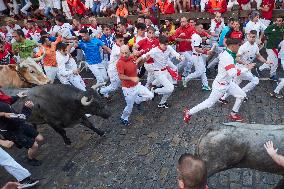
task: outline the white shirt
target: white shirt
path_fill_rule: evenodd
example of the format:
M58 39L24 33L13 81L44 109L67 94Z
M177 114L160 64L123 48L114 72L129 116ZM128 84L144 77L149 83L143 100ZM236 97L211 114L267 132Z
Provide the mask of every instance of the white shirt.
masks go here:
M245 28L245 32L246 34L250 33L251 30L256 30L257 32L257 38L259 38L260 31L261 32L263 32L266 28L266 26L260 21L259 21L255 23L251 21L250 21L246 24Z
M221 85L228 85L232 82L234 78L247 71L248 71L248 69L244 67L242 68L237 68L234 63L234 59L225 49L219 56L218 74L217 75L214 81L214 82L218 82Z
M114 44L111 51L110 58L110 64L113 63L117 64L115 63L118 61L120 53L120 47L116 44Z
M194 33L191 38L191 42L192 50L193 53L198 53L199 54L195 49L195 47L199 47L201 45L202 41L202 39L198 34Z
M216 23L215 19L211 19L210 30L211 33L216 33L214 34L220 35L220 32L221 34L223 28L225 27L224 20L222 17L221 22L221 23L218 27L217 25L217 21ZM211 39L211 40L216 41L217 41L219 37L212 36Z
M169 57L172 56L173 56L179 59L181 55L174 50L170 45L168 45L166 51L162 51L159 47L159 46L152 49L150 51L143 55L141 56L145 58L145 57L149 56L154 59L153 68L155 70L161 70L166 68L166 66L169 66L173 68L175 68L177 67L170 62L172 61L169 61Z
M74 65L72 61L70 61L70 58L73 58L68 56L70 55L63 55L61 52L57 51L56 52L56 61L58 65L58 75L62 77L68 77L72 75L73 73L73 69L74 71L77 67L77 65Z
M242 45L240 47L237 54L240 55L242 61L245 61L247 63L252 63L255 58L258 53L259 55L259 48L257 44L255 42L253 45L247 41L248 42L246 42Z
M65 23L61 26L57 25L55 25L52 30L53 33L57 33L61 35L62 37L67 38L71 38L72 36L71 29L72 31L72 25L69 24L69 23Z

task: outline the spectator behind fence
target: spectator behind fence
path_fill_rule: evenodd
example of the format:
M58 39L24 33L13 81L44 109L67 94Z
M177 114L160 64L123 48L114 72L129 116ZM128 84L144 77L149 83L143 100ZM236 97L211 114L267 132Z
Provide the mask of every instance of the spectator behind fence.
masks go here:
M178 161L177 169L178 175L178 181L179 189L208 189L207 184L207 172L205 162L198 157L195 156L187 153L182 155L181 156Z

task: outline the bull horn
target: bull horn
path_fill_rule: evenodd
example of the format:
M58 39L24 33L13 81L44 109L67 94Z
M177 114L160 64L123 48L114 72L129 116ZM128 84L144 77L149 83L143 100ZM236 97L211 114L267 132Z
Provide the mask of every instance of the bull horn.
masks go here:
M40 57L34 58L32 59L36 62L39 62L40 61L45 57L46 53L45 49L43 47L43 53Z
M92 98L89 102L88 99L88 97L84 96L81 98L81 104L84 106L88 106L92 103L93 99Z
M105 85L107 83L103 82L105 83L98 83L92 86L91 88L95 91L97 91L97 89Z

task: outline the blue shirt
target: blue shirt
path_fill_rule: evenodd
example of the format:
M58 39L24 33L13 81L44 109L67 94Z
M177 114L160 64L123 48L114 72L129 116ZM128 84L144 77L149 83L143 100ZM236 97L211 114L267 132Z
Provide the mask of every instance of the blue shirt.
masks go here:
M86 62L91 65L95 64L99 64L103 61L102 60L100 52L100 47L104 46L105 44L100 40L96 38L91 38L91 40L90 41L86 41L80 40L78 44L78 47L84 51Z
M219 46L221 47L225 46L223 45L226 34L230 31L230 27L229 26L225 26L222 31L219 38Z
M108 36L107 36L104 34L103 34L100 39L105 45L111 49L112 49L115 39L114 35L112 34ZM103 53L103 55L105 58L106 56L109 62L110 59L110 54L106 53L108 54Z

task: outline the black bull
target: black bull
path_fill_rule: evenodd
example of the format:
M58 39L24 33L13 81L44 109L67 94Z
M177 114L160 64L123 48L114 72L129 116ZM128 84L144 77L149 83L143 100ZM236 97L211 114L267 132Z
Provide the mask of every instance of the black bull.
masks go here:
M266 152L264 145L268 140L272 140L277 148L280 154L284 154L284 125L268 125L256 124L234 123L229 123L225 126L220 126L220 128L214 129L209 131L200 137L196 150L196 155L200 156L206 163L209 177L221 171L233 168L249 168L280 175L284 175L284 168L276 164Z
M28 121L29 122L36 125L41 124L47 124L52 127L55 131L61 135L66 145L71 143L70 139L68 138L64 129L65 128L81 123L94 131L100 135L104 135L104 132L94 127L92 123L89 122L85 114L90 114L99 116L106 119L106 118L110 117L110 112L106 108L102 98L97 94L95 89L99 86L94 86L90 91L84 92L70 85L53 84L51 85L38 86L28 90L28 94L27 97L20 99L13 104L13 108L19 113L22 108L25 101L30 100L34 103L32 114Z

